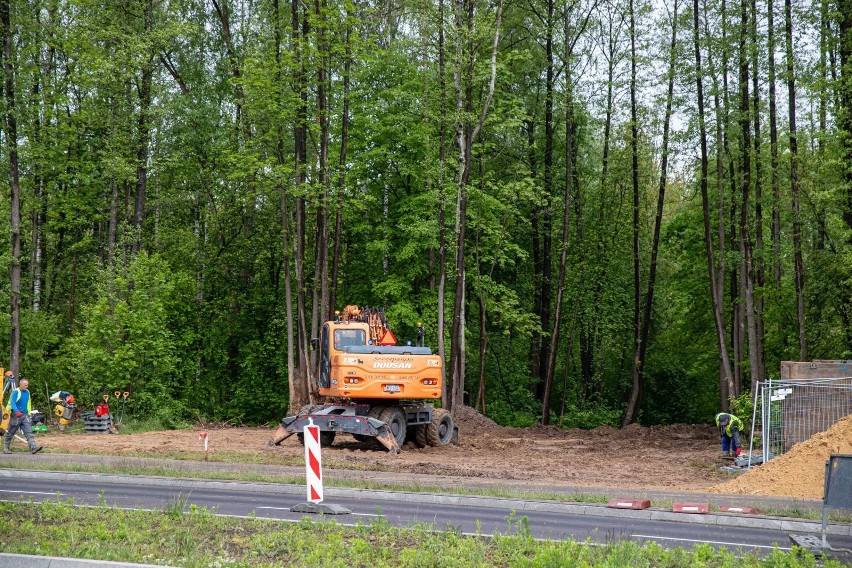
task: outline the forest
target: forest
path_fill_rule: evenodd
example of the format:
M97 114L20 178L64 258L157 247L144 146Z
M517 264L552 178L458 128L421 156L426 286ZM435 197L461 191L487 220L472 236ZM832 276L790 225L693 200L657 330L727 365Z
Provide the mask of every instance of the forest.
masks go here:
M0 106L2 209L0 284L10 333L0 333L6 368L30 379L37 405L47 390L69 390L86 405L115 390L129 390L128 412L170 423L203 419L249 424L272 423L312 398L318 326L346 304L383 307L398 339L413 340L422 321L427 343L446 358L443 407L469 404L502 424L574 427L711 421L713 414L749 399L756 383L778 375L781 360L852 359L852 0L0 0Z

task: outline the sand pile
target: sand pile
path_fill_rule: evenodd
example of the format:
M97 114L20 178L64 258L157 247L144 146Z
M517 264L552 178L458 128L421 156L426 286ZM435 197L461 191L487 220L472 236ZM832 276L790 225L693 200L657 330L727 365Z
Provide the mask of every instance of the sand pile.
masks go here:
M718 493L779 496L820 499L823 497L824 486L825 464L830 454L852 454L852 416L848 416L835 424L828 430L815 435L809 439L796 445L788 452L768 462L729 482L711 487L709 491Z

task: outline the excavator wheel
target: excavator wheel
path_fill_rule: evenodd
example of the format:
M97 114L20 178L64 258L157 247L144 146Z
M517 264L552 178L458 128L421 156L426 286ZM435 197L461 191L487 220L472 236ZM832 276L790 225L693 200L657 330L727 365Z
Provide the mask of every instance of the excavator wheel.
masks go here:
M406 436L406 422L404 413L399 407L393 406L384 409L378 419L385 422L390 433L396 440L398 446L403 446Z
M452 417L448 411L444 409L434 409L432 415L432 423L425 426L426 442L431 446L440 446L449 444L452 440L454 428Z
M335 438L336 432L332 431L320 431L320 443L322 447L331 446ZM304 433L297 433L297 437L300 443L304 445Z
M418 448L425 448L428 444L426 431L427 425L422 424L413 427L413 440L415 444Z

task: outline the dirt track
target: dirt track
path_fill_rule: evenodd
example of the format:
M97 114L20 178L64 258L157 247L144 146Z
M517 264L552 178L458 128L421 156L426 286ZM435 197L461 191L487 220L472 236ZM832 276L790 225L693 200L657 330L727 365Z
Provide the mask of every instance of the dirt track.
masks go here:
M632 487L651 489L704 490L730 478L718 471L720 450L716 430L710 425L676 425L657 427L630 426L621 430L603 426L594 430L561 430L555 427L504 428L466 407L457 421L461 431L461 446L429 447L422 449L406 446L400 455L391 455L345 435L339 435L332 446L323 450L323 459L327 467L516 480L589 486ZM197 429L124 435L51 434L39 437L49 451L59 452L199 458L203 455ZM274 432L266 428L222 428L208 430L212 460L218 452L253 454L247 461L294 464L303 458L303 449L293 436L276 448L266 445Z

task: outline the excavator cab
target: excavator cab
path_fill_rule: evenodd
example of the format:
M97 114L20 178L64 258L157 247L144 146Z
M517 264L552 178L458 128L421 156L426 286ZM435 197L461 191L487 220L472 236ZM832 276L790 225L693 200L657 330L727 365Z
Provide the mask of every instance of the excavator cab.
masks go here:
M320 366L318 376L318 387L323 388L329 388L331 383L331 363L332 351L342 351L349 347L362 347L367 345L367 330L362 327L347 327L341 328L337 322L333 325L330 321L323 325L320 341Z

